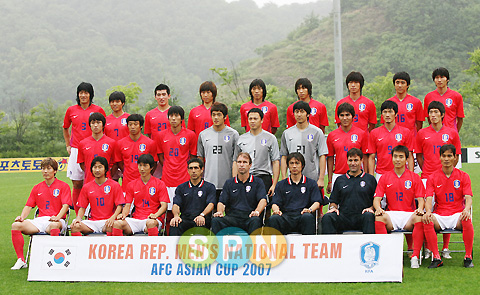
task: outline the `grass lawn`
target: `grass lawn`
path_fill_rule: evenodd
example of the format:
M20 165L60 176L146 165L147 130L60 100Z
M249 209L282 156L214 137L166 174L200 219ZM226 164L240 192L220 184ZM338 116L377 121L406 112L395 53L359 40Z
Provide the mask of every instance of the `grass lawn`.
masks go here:
M84 294L110 294L119 292L132 294L163 291L167 294L226 294L237 293L248 294L273 292L280 294L329 293L351 292L355 294L441 294L480 293L480 287L478 283L480 264L479 260L474 258L475 268L471 269L463 269L463 253L452 253L453 259L448 260L444 259L444 267L431 270L427 268L428 262L424 262L420 269L410 269L410 263L406 255L404 261L404 276L403 283L323 283L319 284L303 283L213 283L209 284L203 283L104 283L80 282L76 283L64 282L27 282L27 269L16 271L9 270L16 260L10 237L11 224L16 216L20 214L32 187L42 180L41 173L20 173L0 174L0 201L3 205L0 208L0 275L2 279L0 283L0 294L65 294L74 291L80 291ZM463 170L470 174L474 195L480 192L480 164L464 164ZM480 228L479 215L480 205L474 196L474 226L476 230L474 248L474 254L479 253L478 241ZM461 235L452 235L452 241L461 240ZM65 173L59 173L58 178L66 181ZM463 245L455 245L451 244L450 248L462 249Z

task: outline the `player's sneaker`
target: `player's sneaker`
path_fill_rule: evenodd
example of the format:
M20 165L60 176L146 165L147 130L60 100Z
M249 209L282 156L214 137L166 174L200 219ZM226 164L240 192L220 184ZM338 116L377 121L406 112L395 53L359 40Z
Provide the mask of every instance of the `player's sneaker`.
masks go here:
M431 263L428 268L435 268L443 266L443 261L440 259L433 259Z
M474 266L473 262L471 258L465 258L464 261L464 267L467 268L473 268Z
M444 248L442 251L442 254L443 258L450 259L452 258L450 254L451 252L448 248Z
M411 267L412 269L416 269L420 267L419 263L419 259L415 256L414 255L411 259Z
M18 258L18 259L13 267L10 268L13 270L18 270L23 268L27 268L27 263L25 262L20 258Z
M432 251L428 249L425 249L425 259L429 259L431 257L432 253Z

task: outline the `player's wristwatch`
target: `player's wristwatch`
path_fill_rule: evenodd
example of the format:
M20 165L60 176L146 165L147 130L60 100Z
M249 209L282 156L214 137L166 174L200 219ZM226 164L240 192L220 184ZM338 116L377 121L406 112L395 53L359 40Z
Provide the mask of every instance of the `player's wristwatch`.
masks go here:
M205 217L205 214L203 212L198 215L204 217Z

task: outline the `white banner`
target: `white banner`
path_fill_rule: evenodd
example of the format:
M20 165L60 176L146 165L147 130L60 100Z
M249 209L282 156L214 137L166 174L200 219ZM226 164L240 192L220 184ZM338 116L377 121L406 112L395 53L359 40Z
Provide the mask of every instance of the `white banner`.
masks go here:
M28 277L28 281L106 281L129 282L401 282L403 266L403 234L377 235L361 235L279 236L233 236L151 237L146 236L126 237L55 237L39 235L33 237L32 249Z

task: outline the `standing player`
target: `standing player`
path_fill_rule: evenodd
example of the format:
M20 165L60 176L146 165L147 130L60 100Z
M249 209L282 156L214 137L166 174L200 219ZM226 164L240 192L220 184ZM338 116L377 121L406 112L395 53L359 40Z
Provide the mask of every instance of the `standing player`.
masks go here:
M126 120L130 114L124 112L123 108L125 104L125 94L119 91L115 91L109 95L109 103L112 110L112 113L106 117L105 134L109 137L117 141L129 135L129 131Z
M429 119L428 105L433 101L439 101L446 107L445 112L444 125L450 128L452 128L460 132L463 122L463 118L465 117L463 105L463 97L457 92L452 90L448 87L449 77L449 71L445 68L441 67L434 70L432 74L432 79L436 85L437 89L425 95L424 104L424 116Z
M122 212L114 223L112 231L113 236L131 235L140 232L146 232L150 236L158 236L159 229L163 224L157 219L166 212L168 200L168 194L164 182L152 176L155 163L153 156L149 154L141 154L137 161L140 177L129 183L126 190L125 205ZM128 217L133 202L134 208L132 214L132 218Z
M21 215L16 217L11 230L12 243L17 256L16 264L10 269L15 270L28 267L23 253L24 241L22 234L29 235L37 233L46 233L52 236L59 236L60 232L66 229L65 215L68 211L71 203L71 193L69 185L55 178L58 170L58 164L53 158L46 158L41 163L41 169L44 181L34 186L32 190L25 206L22 211ZM31 220L25 219L36 205L39 211L38 217Z
M374 102L361 94L364 83L364 79L363 75L359 72L352 71L346 78L346 82L347 88L349 92L349 96L346 97L337 102L336 107L336 113L335 122L339 127L341 123L338 114L338 107L344 103L348 103L354 106L355 114L356 114L353 120L353 125L369 133L375 126L377 122L376 112L376 108Z
M108 171L108 161L103 157L98 156L94 158L91 164L91 171L95 178L94 180L86 184L82 189L77 205L79 209L77 216L71 225L71 230L72 236L81 236L81 234L98 233L107 233L107 235L111 235L112 228L115 220L122 210L125 200L122 190L119 184L106 176ZM90 205L89 219L81 221L86 209Z
M234 152L239 136L238 132L232 128L225 125L225 119L228 114L228 108L224 104L216 102L211 108L211 114L213 122L213 126L208 128L201 132L198 138L197 150L197 154L205 163L205 180L214 184L217 190L217 198L219 196L224 184L227 179L231 178L234 171L233 165L234 157Z
M194 227L204 227L209 229L211 225L211 213L214 208L216 200L216 190L214 185L203 180L202 176L204 169L204 163L198 158L194 158L189 160L187 164L190 180L178 186L175 192L175 196L173 200L174 205L172 210L174 216L170 223L170 236L180 236L187 230Z
M188 120L188 129L194 131L197 136L201 133L200 132L210 127L213 123L210 110L211 106L215 103L215 99L217 94L217 90L216 86L213 82L209 81L204 81L200 86L199 91L202 104L192 109L191 109ZM230 126L228 115L227 116L224 123L228 126Z
M65 142L67 151L70 155L68 163L67 175L72 181L73 189L72 200L72 204L75 205L83 185L84 173L77 161L78 151L78 146L81 140L91 135L91 131L88 123L89 115L94 112L100 112L105 116L104 110L100 107L93 104L94 92L93 86L89 83L83 82L77 86L77 96L76 100L77 104L68 108L66 112L63 124L63 135ZM70 126L72 127L70 133Z
M127 119L127 125L129 129L129 136L122 139L117 142L117 146L115 154L115 161L120 169L123 173L123 178L122 185L123 189L127 188L128 183L140 177L137 162L139 156L143 154L151 154L157 162L157 146L155 142L141 133L142 127L144 123L144 120L142 116L138 114L132 114Z
M327 193L331 193L331 190L336 178L343 174L347 173L348 169L347 158L346 153L352 148L360 148L364 154L363 167L368 168L368 159L366 155L368 148L368 133L355 126L352 124L355 113L354 107L348 103L342 103L337 109L337 115L340 120L340 127L328 134L327 141L328 153L327 158L328 180Z
M309 104L311 111L309 118L309 123L321 129L325 134L325 127L329 125L326 107L324 104L312 98L312 84L309 79L305 78L301 78L296 81L295 86L295 93L297 94L298 100L303 101ZM287 109L287 128L290 128L296 124L293 107L295 103L292 103Z
M248 122L248 111L253 108L258 108L262 110L264 114L263 119L262 128L270 133L275 134L278 127L280 127L277 108L274 104L270 102L265 100L267 93L266 84L260 79L254 79L250 84L249 88L249 92L251 97L251 101L246 103L242 105L240 109L241 119L241 124L245 129L247 133L250 129Z
M453 229L462 230L463 239L465 247L464 267L469 268L473 267L472 256L474 233L472 222L471 210L472 206L472 196L471 181L468 174L456 168L454 163L458 161L455 145L447 144L441 147L439 152L442 168L434 172L429 178L427 182L426 197L426 212L424 216L425 228L434 228L437 230ZM438 247L436 242L436 234L433 234L435 241L428 245L434 253L438 253ZM434 258L430 267L434 268L442 265L442 260ZM435 205L432 212L432 202L435 198Z

